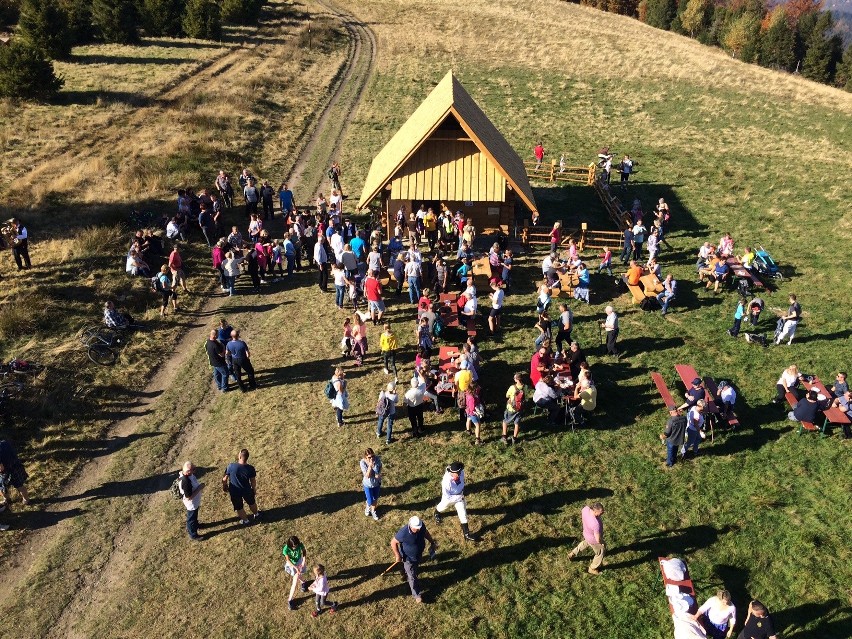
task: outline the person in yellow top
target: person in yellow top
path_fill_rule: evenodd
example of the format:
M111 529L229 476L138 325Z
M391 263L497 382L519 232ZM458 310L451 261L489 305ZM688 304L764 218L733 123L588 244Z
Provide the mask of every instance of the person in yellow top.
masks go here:
M462 368L462 360L467 358L465 355L460 355L457 364L460 368L454 377L454 385L455 383L454 395L457 401L457 406L459 410L459 420L462 425L466 425L467 420L465 396L473 380L472 371L468 368Z
M473 246L473 242L476 236L476 230L472 222L472 218L467 218L466 223L462 230L462 239L468 243L468 246Z
M752 269L756 255L751 246L747 246L745 251L743 255L738 257L739 260L745 269Z
M427 211L423 219L424 228L426 233L428 245L430 250L434 250L436 246L438 237L437 228L437 218L431 206Z
M397 369L395 361L395 354L398 347L398 341L391 328L390 323L384 323L384 330L380 336L380 348L384 361L384 373L389 374L391 368L395 379L398 379Z
M574 396L571 399L571 403L579 408L579 414L575 414L580 424L584 424L586 414L590 414L596 409L597 397L597 390L590 377L586 377L581 379L575 388Z

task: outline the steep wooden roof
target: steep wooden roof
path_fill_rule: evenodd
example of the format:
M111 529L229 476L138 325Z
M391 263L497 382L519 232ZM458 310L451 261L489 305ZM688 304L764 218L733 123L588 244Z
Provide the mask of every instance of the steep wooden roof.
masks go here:
M373 160L358 207L363 208L379 194L385 186L393 181L403 166L424 144L435 131L452 115L475 146L532 211L537 209L522 160L455 77L449 71L445 76ZM456 201L470 198L456 197L458 190L452 194L443 187L437 193L430 187L430 194L439 196L422 199L441 199Z

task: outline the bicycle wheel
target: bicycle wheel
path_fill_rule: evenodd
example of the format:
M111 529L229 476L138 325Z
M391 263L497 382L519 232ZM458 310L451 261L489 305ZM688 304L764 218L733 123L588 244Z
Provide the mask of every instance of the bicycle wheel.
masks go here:
M108 366L114 364L117 358L117 356L115 352L104 344L91 344L88 349L88 356L91 361L102 366Z

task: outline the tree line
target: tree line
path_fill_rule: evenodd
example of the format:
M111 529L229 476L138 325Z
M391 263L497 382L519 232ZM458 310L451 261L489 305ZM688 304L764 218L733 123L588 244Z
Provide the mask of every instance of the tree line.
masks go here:
M789 0L779 3L768 0L578 0L582 4L611 12L634 17L651 26L691 37L706 45L721 47L737 59L777 70L799 73L806 78L852 91L852 43L844 49L842 37L835 32L835 19L831 12L823 9L822 0Z
M19 0L0 0L0 20L6 24L18 22L9 46L0 47L0 96L36 100L49 100L61 89L65 80L55 74L52 61L70 59L72 46L96 42L133 44L139 41L142 29L147 36L185 37L208 40L221 40L223 24L250 25L258 21L264 0Z

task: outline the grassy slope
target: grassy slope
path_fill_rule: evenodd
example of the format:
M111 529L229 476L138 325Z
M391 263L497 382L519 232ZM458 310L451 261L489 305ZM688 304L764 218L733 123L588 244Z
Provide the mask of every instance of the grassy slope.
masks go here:
M129 523L120 549L104 578L91 605L74 618L85 637L108 629L113 636L177 635L183 619L194 619L191 636L227 636L245 624L248 636L363 634L382 636L558 636L663 637L671 632L654 558L670 552L686 555L702 596L724 585L742 608L751 594L769 603L785 636L845 637L849 620L849 487L842 474L849 447L839 439L797 438L767 398L779 371L791 361L826 378L849 363L848 315L830 296L842 282L835 260L849 240L849 216L839 201L850 185L844 173L824 171L825 157L849 165L849 96L731 61L720 54L620 18L560 3L539 3L533 16L504 3L396 3L358 1L353 8L379 35L379 71L353 128L344 162L349 183L358 186L371 158L450 65L517 149L531 148L534 138L582 163L604 142L640 160L638 194L647 205L663 194L675 208L675 252L663 258L684 284L680 304L690 309L669 319L642 315L619 297L628 361L594 360L602 407L594 428L573 434L539 434L539 421L528 423L532 439L514 451L493 442L474 451L446 416L425 442L402 441L384 452L388 493L379 525L360 516L356 462L362 448L377 441L371 433L375 393L383 380L377 362L352 374L352 425L340 433L318 392L335 360L339 318L308 280L265 297L257 314L230 313L244 327L265 384L256 394L213 399L198 436L185 454L212 471L207 480L244 444L254 451L268 525L232 532L226 500L210 491L202 512L218 534L200 548L184 543L178 507L160 495L144 503L146 489L128 483L128 498L95 501L65 550L52 553L10 608L15 618L45 625L42 599L49 567L126 519L137 503L149 505ZM799 344L764 351L725 338L734 300L689 290L691 253L698 242L727 230L741 243L759 238L783 264L795 266L795 279L767 298L770 306L782 307L787 291L798 292L807 313ZM692 361L701 373L734 379L742 393L745 430L706 446L704 459L666 475L658 469L663 453L656 437L664 418L646 371L661 370L671 384L676 361ZM454 519L432 530L442 544L442 560L424 570L431 605L414 609L397 577L376 578L388 558L387 539L412 511L427 514L435 498L442 464L459 457L469 468L473 528L485 536L477 548L462 545ZM301 535L313 556L328 564L343 607L337 618L306 627L308 604L288 615L277 556L285 536ZM525 262L507 320L506 342L485 344L486 381L493 409L514 370L525 367L532 339L531 284L537 266ZM610 554L604 576L591 580L564 556L577 534L579 507L588 498L604 498ZM156 451L141 440L119 452L109 481L130 481L162 471L151 461L134 468L132 461ZM565 217L569 224L597 212L576 207L575 191L539 192L547 217ZM580 342L593 346L602 304L578 309ZM600 65L596 53L617 46L634 66ZM90 569L85 560L56 583L56 601L63 601L75 572ZM392 311L408 344L409 309L403 305ZM195 397L203 376L197 371L183 380ZM400 31L441 34L438 39L400 38ZM248 587L233 591L234 574L244 574ZM598 279L599 303L614 294ZM538 55L516 45L540 40ZM150 424L176 405L169 397ZM591 54L597 65L581 70L577 65Z

